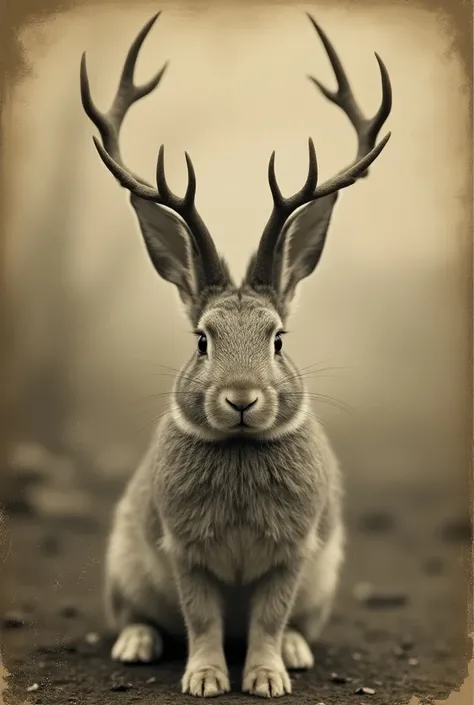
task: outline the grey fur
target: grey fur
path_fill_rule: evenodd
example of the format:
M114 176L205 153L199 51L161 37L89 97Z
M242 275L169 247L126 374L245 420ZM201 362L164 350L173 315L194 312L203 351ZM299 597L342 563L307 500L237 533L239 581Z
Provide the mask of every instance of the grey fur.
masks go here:
M127 110L157 86L165 69L143 86L137 87L132 79L139 49L158 15L145 24L130 48L111 110L102 115L92 101L84 58L81 65L81 92L84 109L100 131L102 143L94 139L100 157L122 186L128 189L150 259L158 274L176 286L187 315L205 348L196 351L175 380L171 411L159 424L146 456L129 483L115 513L106 559L106 608L110 625L119 634L111 655L121 661L149 661L162 655L164 634L187 636L189 656L182 682L183 692L209 697L230 690L223 645L224 634L247 638L242 690L262 696L279 696L292 691L287 668L310 668L314 660L309 645L317 639L329 615L337 587L344 546L339 466L323 429L310 410L304 379L279 345L289 313L289 307L299 282L311 274L320 260L338 191L363 178L388 141L389 134L376 146L377 135L392 107L389 74L378 56L383 96L378 113L369 121L361 113L332 44L314 20L309 17L328 54L339 86L334 94L312 79L325 96L344 111L357 132L358 150L355 162L319 187L315 148L309 140L309 173L303 188L291 197L283 198L276 180L273 154L269 163L269 181L275 206L241 285L236 287L195 207L196 179L192 162L187 154L188 186L183 199L172 193L165 179L163 148L159 151L156 189L131 173L122 162L118 135Z
M271 298L246 287L224 291L205 306L197 326L209 337L209 356L193 355L176 380L172 412L160 422L147 456L131 480L116 512L107 557L107 610L112 628L131 636L128 642L119 634L117 658L130 653L140 659L138 644L143 644L129 627L136 624L136 634L142 634L144 625L161 634L188 636L189 656L182 689L197 695L214 695L229 688L223 645L223 634L248 638L248 654L244 668L243 689L263 696L283 694L291 689L283 657L288 667L309 667L313 660L305 641L314 642L329 614L336 588L343 550L340 473L335 457L320 425L309 411L303 381L286 354L275 355L272 342L283 322ZM255 388L260 402L245 413L251 428L233 430L239 412L222 402L222 389L229 393Z

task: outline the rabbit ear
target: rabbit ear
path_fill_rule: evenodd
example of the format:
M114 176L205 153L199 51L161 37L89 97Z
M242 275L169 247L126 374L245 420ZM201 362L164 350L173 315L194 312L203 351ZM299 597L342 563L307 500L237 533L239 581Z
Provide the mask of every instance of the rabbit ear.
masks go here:
M294 295L297 284L313 272L320 259L324 246L331 218L338 194L334 193L304 205L297 209L288 219L281 230L275 259L274 284L275 288L285 304L289 303Z
M189 228L181 217L175 212L169 208L131 194L130 200L136 214L149 256L156 270L162 278L176 285L182 301L189 306L195 301L198 294L198 274L193 245L193 237Z

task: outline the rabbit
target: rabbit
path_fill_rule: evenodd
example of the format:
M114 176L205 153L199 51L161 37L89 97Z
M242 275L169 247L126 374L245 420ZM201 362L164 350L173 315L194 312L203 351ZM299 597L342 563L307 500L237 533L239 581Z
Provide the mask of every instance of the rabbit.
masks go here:
M133 83L134 66L141 46L160 12L143 27L130 48L114 103L108 114L101 113L92 101L84 54L81 66L81 91L83 107L102 135L93 141L103 162L127 191L151 262L160 276L174 284L195 335L195 351L175 379L170 412L159 421L145 457L129 481L115 511L105 559L105 603L108 622L116 636L111 658L126 663L155 661L161 657L166 636L186 637L188 653L181 691L196 696L215 696L231 690L223 643L225 635L247 640L241 690L261 697L276 697L291 693L290 669L311 669L314 661L312 649L332 611L344 556L343 488L338 461L320 422L313 415L304 379L285 351L285 331L296 288L313 271L320 260L338 192L365 175L390 138L390 132L376 145L377 135L391 108L391 89L387 70L378 56L384 99L371 122L362 116L334 48L316 20L308 16L327 51L339 85L334 94L312 79L325 96L346 112L358 136L358 156L347 169L318 186L315 145L309 140L309 173L304 187L289 199L282 195L276 180L273 152L267 173L275 206L241 284L236 284L195 207L196 178L192 162L187 153L188 187L183 199L171 192L165 178L163 146L159 151L156 188L125 168L119 150L118 133L128 108L159 85L166 67L141 88Z

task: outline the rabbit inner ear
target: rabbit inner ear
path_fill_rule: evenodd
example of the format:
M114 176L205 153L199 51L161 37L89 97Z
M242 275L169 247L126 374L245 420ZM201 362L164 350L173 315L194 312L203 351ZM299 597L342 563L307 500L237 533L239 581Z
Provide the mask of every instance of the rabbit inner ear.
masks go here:
M275 265L273 275L274 286L280 296L287 302L293 297L297 284L313 272L321 257L330 223L333 210L337 197L337 192L330 195L303 205L292 214L285 223L280 234L277 251L275 255Z
M196 264L195 248L192 234L185 222L179 215L166 206L159 205L132 194L130 200L136 214L149 256L156 270L162 278L175 284L184 303L189 302L198 295L198 274Z

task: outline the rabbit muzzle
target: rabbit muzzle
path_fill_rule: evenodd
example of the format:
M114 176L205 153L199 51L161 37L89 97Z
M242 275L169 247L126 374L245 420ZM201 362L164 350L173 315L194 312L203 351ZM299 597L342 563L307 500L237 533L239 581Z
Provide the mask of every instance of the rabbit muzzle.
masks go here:
M240 384L229 384L224 387L213 387L207 391L205 409L209 424L216 430L234 433L250 433L265 430L271 427L275 421L277 413L277 393L270 387L258 387L253 384Z

